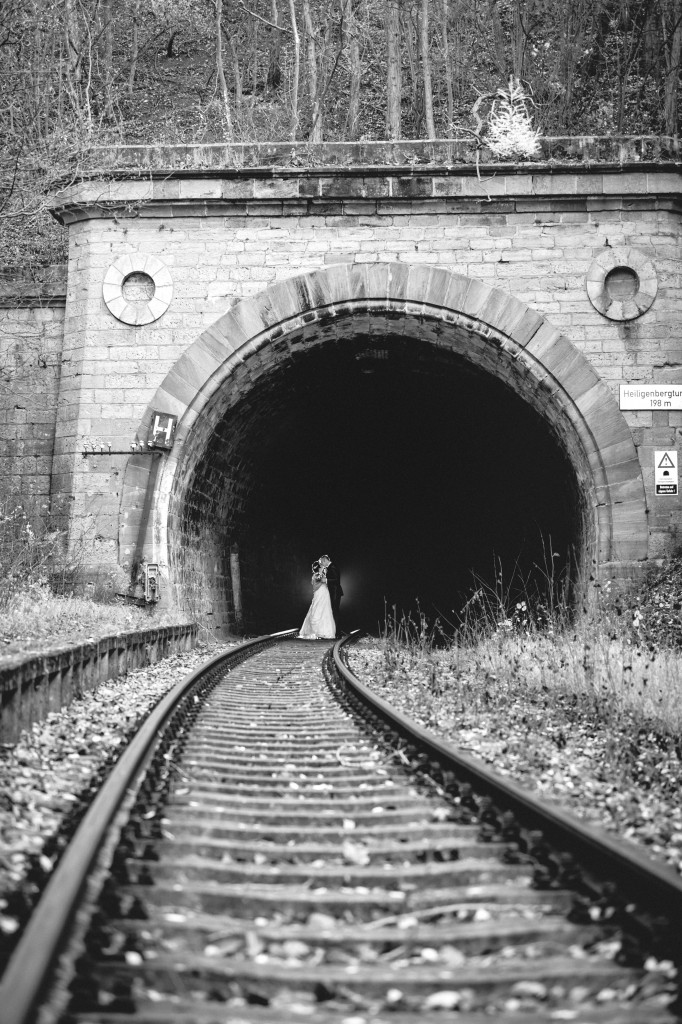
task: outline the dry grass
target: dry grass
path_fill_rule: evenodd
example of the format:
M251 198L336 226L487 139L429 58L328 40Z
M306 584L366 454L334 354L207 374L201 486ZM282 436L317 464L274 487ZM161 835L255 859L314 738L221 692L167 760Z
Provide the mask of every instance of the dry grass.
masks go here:
M16 498L0 498L0 660L21 653L40 653L53 648L69 646L117 633L175 624L186 619L177 612L162 612L155 606L141 607L130 604L116 594L116 575L112 567L100 566L96 572L92 567L99 561L91 537L84 537L67 552L61 510L30 497Z
M465 630L450 644L422 622L389 622L382 638L361 640L350 652L351 668L380 695L420 723L547 800L644 847L682 873L682 811L678 797L682 779L682 649L679 618L682 558L662 573L663 587L653 579L627 602L603 600L596 612L574 621L560 613L539 628L522 602L477 624L470 619Z
M51 648L69 646L118 633L159 627L179 622L178 613L160 611L155 606L136 607L119 603L99 603L89 598L55 595L45 586L35 585L12 595L4 611L0 628L0 659L19 653L41 652Z
M448 692L450 699L471 711L482 702L489 706L493 691L503 690L508 696L539 697L546 701L555 695L581 702L600 722L616 724L625 716L647 728L672 736L682 735L682 556L676 555L651 572L638 591L627 596L610 593L610 584L595 588L593 600L586 602L591 610L576 617L557 587L549 586L560 599L540 604L536 599L509 601L510 588L478 589L467 605L453 639L447 640L437 623L429 626L424 618L388 620L379 642L385 675L417 679L436 697Z
M424 653L432 670L436 669L440 688L454 690L465 688L468 696L480 699L494 684L502 684L508 691L541 694L557 693L582 699L593 707L595 715L604 720L615 720L629 712L656 729L674 734L682 731L682 652L664 648L651 650L646 646L638 644L626 635L615 635L593 623L585 622L574 629L560 633L502 633L482 640L474 645Z

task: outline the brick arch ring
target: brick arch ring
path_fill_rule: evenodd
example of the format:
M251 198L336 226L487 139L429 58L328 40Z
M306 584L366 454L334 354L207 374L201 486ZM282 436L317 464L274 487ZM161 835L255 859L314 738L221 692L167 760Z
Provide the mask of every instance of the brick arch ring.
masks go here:
M135 454L129 458L121 496L118 554L122 565L130 565L144 556L168 572L168 513L175 475L192 452L193 438L201 435L201 414L239 366L248 367L250 358L262 362L281 340L315 322L320 326L347 313L375 316L402 314L420 322L440 325L440 346L447 344L447 327L462 328L477 344L458 351L516 387L548 419L562 419L573 436L571 460L588 500L591 519L591 561L603 577L619 573L618 567L646 559L648 551L647 507L640 464L629 428L611 392L579 350L535 310L505 292L459 274L438 267L389 264L339 265L293 277L239 302L200 335L173 366L157 390L140 423L139 438L146 439L155 409L178 417L175 445L159 470L159 460Z

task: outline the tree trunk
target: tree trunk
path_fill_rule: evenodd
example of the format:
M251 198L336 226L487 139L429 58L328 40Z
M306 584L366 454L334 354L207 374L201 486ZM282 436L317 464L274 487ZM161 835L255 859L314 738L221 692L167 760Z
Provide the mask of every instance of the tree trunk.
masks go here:
M410 107L412 114L412 137L416 138L421 136L424 119L424 98L419 64L420 58L420 49L419 14L415 21L412 16L406 19L407 24L403 26L403 36L405 44L405 49L410 75Z
M251 104L253 107L253 102L258 86L259 64L258 60L259 54L259 23L256 19L250 18L248 24L248 39L250 51L248 62L250 73L250 90L252 99Z
M82 62L81 57L82 41L75 4L75 0L64 0L64 34L66 57L66 69L65 82L74 113L80 114L81 109Z
M429 46L429 0L422 0L421 5L420 30L420 50L424 96L424 110L427 138L434 141L436 137L434 118L431 68Z
M40 138L42 134L41 97L42 76L41 57L41 34L37 25L35 25L33 31L33 57L31 73L32 80L31 84L34 128L37 137Z
M400 0L386 0L385 14L386 18L387 44L387 113L386 122L388 139L396 140L401 137L401 96L402 90L401 59Z
M670 0L662 5L661 14L663 32L666 73L664 91L664 128L666 135L677 136L679 131L678 120L678 109L680 66L682 55L682 0ZM669 12L670 18L669 24L665 26L666 16Z
M322 110L320 100L315 32L310 10L309 0L303 0L303 15L306 34L306 51L308 70L308 85L311 107L311 115L312 119L309 140L314 143L321 143L323 137L322 122Z
M43 85L43 99L45 124L50 124L54 122L54 103L58 88L55 78L58 61L57 50L60 45L59 35L55 30L54 17L52 17L47 48L47 60L50 73Z
M463 93L463 77L462 73L464 44L464 32L462 7L459 0L454 1L454 18L449 20L452 31L451 35L454 36L454 55L450 53L450 65L452 70L453 90L455 102L461 102ZM444 0L448 4L449 0Z
M513 74L518 80L523 79L525 44L525 36L521 11L521 0L515 0L513 12L513 27L512 54Z
M489 28L494 48L493 55L497 68L498 72L505 82L508 80L508 73L504 34L499 12L497 4L499 0L489 0L488 9L488 20Z
M239 62L237 50L232 33L230 33L228 41L232 57L232 65L235 84L235 108L238 113L241 111L243 99L243 87L241 70Z
M75 0L65 0L64 8L65 18L65 31L68 69L72 83L80 84L82 77L81 53L82 39L76 8Z
M349 59L349 102L347 118L347 136L350 141L357 139L358 129L359 106L362 69L360 59L360 50L358 26L359 20L358 16L359 0L350 0L348 13L347 36Z
M113 21L111 7L111 0L101 0L101 14L103 38L104 62L104 103L106 115L110 120L114 120L113 89Z
M139 52L139 13L141 0L136 0L132 8L132 38L129 73L127 83L127 91L129 96L133 95L134 86Z
M295 0L289 0L289 9L294 46L294 59L291 108L292 112L291 137L291 141L296 141L298 130L298 101L300 70L300 38L296 19L295 4Z
M274 90L278 88L281 83L281 61L282 33L280 29L279 12L276 0L271 0L271 22L277 27L271 29L271 41L266 85L268 90Z
M449 15L449 0L442 0L441 11L441 24L443 55L446 84L447 106L447 135L452 136L454 118L454 94L452 60L450 52L450 45L448 25Z
M223 56L222 29L222 0L216 0L216 15L215 34L216 56L216 69L217 83L221 94L226 127L229 142L232 138L233 130L229 99L229 94L225 76Z

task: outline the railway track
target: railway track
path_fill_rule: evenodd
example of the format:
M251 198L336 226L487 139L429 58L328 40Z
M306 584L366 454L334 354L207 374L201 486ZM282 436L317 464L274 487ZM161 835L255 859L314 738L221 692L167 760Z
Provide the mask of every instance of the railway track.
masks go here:
M418 728L366 690L345 667L342 643L299 641L291 632L250 642L214 659L163 699L119 761L52 878L0 984L0 1019L6 1024L224 1024L287 1024L309 1020L319 1024L427 1024L444 1020L526 1022L570 1020L583 1024L667 1024L675 1020L673 980L665 961L679 959L682 886L676 876L535 801Z

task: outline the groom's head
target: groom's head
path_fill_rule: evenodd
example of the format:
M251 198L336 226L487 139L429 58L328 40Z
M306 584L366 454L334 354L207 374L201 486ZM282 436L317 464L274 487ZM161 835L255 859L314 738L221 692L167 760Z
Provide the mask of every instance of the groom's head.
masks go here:
M331 560L328 555L322 555L319 560L321 565L325 567L331 564Z

